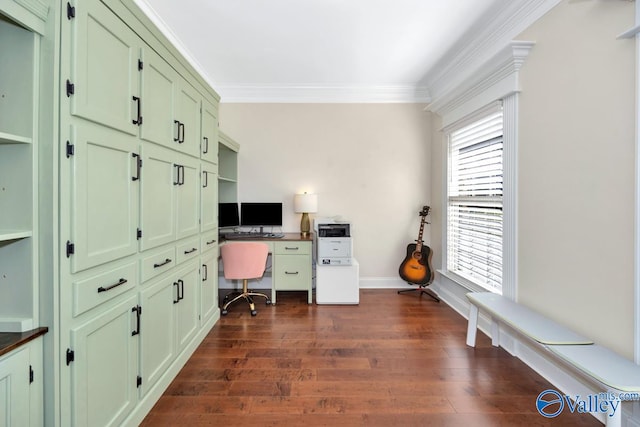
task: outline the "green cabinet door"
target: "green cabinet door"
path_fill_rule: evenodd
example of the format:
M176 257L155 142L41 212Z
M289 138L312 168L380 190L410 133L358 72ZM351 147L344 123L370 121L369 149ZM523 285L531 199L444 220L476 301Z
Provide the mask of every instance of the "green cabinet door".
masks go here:
M177 74L169 64L151 49L147 47L142 50L143 66L141 73L141 109L142 121L140 137L145 140L177 149L177 142L173 140L174 125L173 121Z
M30 395L29 380L28 376L30 359L28 346L25 346L20 349L12 352L5 356L0 358L0 426L4 427L17 426L29 426Z
M201 320L201 325L205 324L213 315L218 307L218 249L216 248L209 251L202 257L201 274L200 306Z
M178 351L181 351L193 338L197 334L199 324L198 319L199 283L198 264L194 261L175 275L179 301L175 304L176 310L176 343Z
M202 128L201 151L201 159L205 160L211 163L218 164L218 114L217 109L214 105L203 99L202 104L201 126Z
M104 310L102 314L78 327L71 329L71 347L74 352L74 361L67 366L63 363L62 372L67 372L71 379L71 420L66 420L63 412L62 425L99 427L120 425L125 418L137 404L138 396L136 381L138 373L138 340L136 318L137 294L110 309Z
M215 229L218 225L218 210L217 195L218 189L217 166L206 162L202 162L201 180L202 182L200 194L201 212L201 231L206 231Z
M177 301L177 287L173 278L165 278L144 289L141 293L141 305L143 309L140 338L141 348L140 369L142 380L141 391L144 396L165 372L175 357L174 337L175 333L175 316L174 301Z
M75 246L75 254L71 256L71 267L73 273L104 263L136 253L137 247L139 176L137 145L137 138L92 123L79 121L72 127L71 138L74 148L74 155L69 158L71 165L71 239Z
M73 84L73 90L68 90L71 103L71 114L88 119L133 135L138 135L137 114L137 101L133 97L139 97L139 77L138 62L142 43L135 33L115 15L101 1L75 1L76 16L71 22L71 73L69 84Z
M179 171L179 184L176 189L176 239L177 239L197 234L199 230L200 203L200 160L189 156L176 154L174 158Z
M153 144L143 144L142 151L142 158L143 162L141 184L140 226L142 231L142 236L140 240L140 249L144 250L174 241L176 236L175 227L175 210L176 202L175 198L176 190L179 184L179 169L174 162L175 152Z
M178 145L178 149L192 156L200 158L200 140L201 136L200 117L201 96L192 86L183 79L179 79L175 117L176 125L174 131L174 139L177 139Z

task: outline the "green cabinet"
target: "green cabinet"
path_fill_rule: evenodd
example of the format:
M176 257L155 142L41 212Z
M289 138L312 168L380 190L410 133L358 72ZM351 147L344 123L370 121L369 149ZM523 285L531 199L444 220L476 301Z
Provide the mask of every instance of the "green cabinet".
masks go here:
M201 210L200 214L201 222L201 231L206 231L216 229L218 225L218 190L217 165L202 162L201 167Z
M139 75L138 64L142 42L135 33L100 1L75 1L75 18L70 20L72 45L70 51L71 73L63 89L71 101L71 114L87 119L132 135L138 135L137 104L135 97L139 97Z
M200 150L201 114L200 110L201 106L201 97L195 89L187 82L183 79L180 79L178 86L176 109L175 113L174 140L179 144L180 150L192 156L200 157Z
M219 133L218 110L213 104L203 99L202 106L202 121L201 158L209 163L218 164L218 143Z
M72 272L76 272L136 253L138 247L137 234L139 201L140 171L138 164L137 141L135 137L90 122L78 121L72 126L70 142L73 148L73 155L69 155L71 178L71 217L70 239L74 246L74 255L71 259Z
M174 108L178 75L168 63L150 48L146 47L142 51L141 89L140 104L142 123L140 127L140 136L142 140L173 148L176 144L173 139L174 129Z
M217 246L202 255L200 297L200 323L205 324L215 313L215 311L218 307L218 260L219 250Z
M200 224L200 187L201 183L200 162L198 159L181 154L176 154L174 157L177 183L174 187L176 191L176 238L179 239L193 235L199 232Z
M295 240L297 241L280 241L274 243L273 281L272 292L272 303L276 302L276 292L280 290L303 290L308 292L308 304L312 303L312 241Z
M69 332L73 350L68 350L67 356L69 375L71 379L70 394L62 394L70 397L71 420L65 420L65 425L88 426L119 426L137 404L138 398L137 384L138 366L138 335L139 331L137 321L139 315L137 297L131 296L120 303L108 309L92 320L74 328Z
M23 346L19 349L14 351L3 357L0 357L0 426L30 426L30 397L29 370L30 360L28 347Z

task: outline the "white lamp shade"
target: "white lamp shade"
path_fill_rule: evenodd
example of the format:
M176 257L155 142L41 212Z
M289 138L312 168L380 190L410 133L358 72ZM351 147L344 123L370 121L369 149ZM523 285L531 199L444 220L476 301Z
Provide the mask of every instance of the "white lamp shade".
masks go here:
M296 194L294 197L294 209L296 213L313 213L317 212L318 206L317 194L311 194L306 193L302 194Z

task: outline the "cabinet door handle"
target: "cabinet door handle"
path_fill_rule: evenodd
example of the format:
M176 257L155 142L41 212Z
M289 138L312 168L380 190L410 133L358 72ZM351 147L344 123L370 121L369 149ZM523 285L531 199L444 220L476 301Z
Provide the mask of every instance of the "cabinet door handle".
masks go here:
M166 258L165 261L164 261L160 263L156 263L152 266L154 266L154 268L158 268L168 264L172 262L172 260L168 258Z
M102 286L97 289L98 294L99 293L108 291L124 284L128 282L126 279L122 278L121 277L118 282L108 286L104 287Z
M285 271L285 274L288 275L298 275L299 273L298 271L292 272Z
M208 277L208 266L205 264L202 265L203 271L203 275L202 282L207 281Z
M185 140L185 128L184 123L179 122L179 138L178 143L182 144Z
M133 124L140 126L142 125L141 106L141 98L133 95L132 99L136 102L137 106L137 118L133 120L132 121Z
M140 334L141 314L142 310L140 306L138 305L132 308L132 312L136 312L136 330L132 331L131 335L134 336Z
M180 138L180 123L178 120L174 120L174 124L177 125L175 129L177 134L174 138L173 137L174 142L179 142Z
M175 185L182 185L183 183L183 179L181 182L181 169L184 168L180 165L176 164L174 164L174 166L176 169L176 178L173 183Z
M212 239L212 240L206 242L206 245L210 245L216 242L216 239Z
M179 289L178 300L183 300L184 298L184 281L181 279L178 280Z
M176 282L173 283L174 288L176 288L176 299L173 300L173 303L176 304L180 301L180 297L179 284Z
M209 141L208 137L203 137L204 142L203 147L203 154L207 154L208 152L209 145Z
M203 188L209 187L208 186L208 172L204 171L203 172Z
M135 153L132 153L132 158L136 159L136 176L132 177L132 181L136 181L140 179L140 175L142 163L142 160L139 154Z
M184 166L181 165L180 168L181 173L180 178L180 185L184 185L185 181L184 182L185 176L185 172Z
M190 254L198 250L196 249L198 248L192 248L192 249L184 251L184 253L185 255Z

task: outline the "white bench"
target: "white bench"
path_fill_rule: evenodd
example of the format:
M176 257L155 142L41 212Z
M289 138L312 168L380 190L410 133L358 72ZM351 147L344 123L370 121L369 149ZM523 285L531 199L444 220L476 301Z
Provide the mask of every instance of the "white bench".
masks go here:
M588 339L547 318L532 310L497 294L483 292L466 294L470 304L470 309L467 336L467 345L475 347L479 308L490 314L492 320L491 325L492 345L499 346L499 331L501 322L532 341L539 344L551 354L573 370L597 385L604 392L615 393L616 397L623 393L640 393L640 366L604 347L595 344ZM620 427L622 422L622 412L621 401L617 401L619 406L610 414L605 414L606 425L610 427Z

